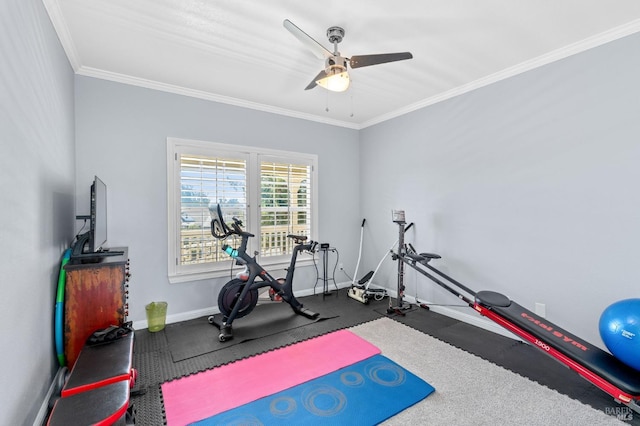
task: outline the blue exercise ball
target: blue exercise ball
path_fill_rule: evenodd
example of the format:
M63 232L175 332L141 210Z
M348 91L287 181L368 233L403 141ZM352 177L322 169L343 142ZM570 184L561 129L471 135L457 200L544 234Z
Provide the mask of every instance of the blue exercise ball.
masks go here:
M599 321L599 329L601 337L606 346L613 355L624 363L635 369L640 370L640 298L635 298L618 301L612 304L605 309L602 314Z

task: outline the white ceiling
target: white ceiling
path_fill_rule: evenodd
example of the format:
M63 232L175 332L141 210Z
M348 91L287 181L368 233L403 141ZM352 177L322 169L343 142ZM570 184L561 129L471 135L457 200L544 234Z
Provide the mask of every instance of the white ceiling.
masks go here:
M636 32L640 31L640 0L354 0L311 2L296 0L249 1L244 0L42 0L76 74L116 81L358 129L365 127ZM352 85L346 93L333 93L318 87L307 91L303 89L325 65L283 27L283 19L290 20L329 50L333 50L326 37L327 28L335 25L343 27L346 33L339 49L343 56L411 51L414 59L350 70Z

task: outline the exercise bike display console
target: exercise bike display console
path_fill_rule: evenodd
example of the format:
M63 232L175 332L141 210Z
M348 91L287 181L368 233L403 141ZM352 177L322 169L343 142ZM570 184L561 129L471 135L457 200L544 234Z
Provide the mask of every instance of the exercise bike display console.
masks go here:
M313 252L318 244L310 239L307 243L307 236L295 235L287 235L295 244L286 277L277 279L272 276L256 261L256 256L252 257L246 253L248 241L254 235L242 229L242 221L234 216L231 228L225 223L220 205L217 205L211 223L212 234L216 239L224 240L233 235L240 236L241 244L237 249L226 244L222 245L222 250L235 260L237 264L242 265L246 268L223 286L218 295L218 307L223 317L220 327L219 341L224 342L233 338L232 324L235 319L249 315L258 303L258 289L269 287L271 294L289 304L295 313L311 319L316 319L320 315L307 309L295 298L292 287L296 261L299 253L304 252ZM209 322L213 324L213 316L209 318Z

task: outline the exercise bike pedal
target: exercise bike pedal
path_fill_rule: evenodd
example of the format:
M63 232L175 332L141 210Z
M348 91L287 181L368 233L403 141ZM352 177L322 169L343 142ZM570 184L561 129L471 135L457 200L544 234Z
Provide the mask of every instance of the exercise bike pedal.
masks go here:
M276 292L273 288L269 288L268 292L270 300L273 301L284 301L281 292ZM279 283L281 279L278 279Z

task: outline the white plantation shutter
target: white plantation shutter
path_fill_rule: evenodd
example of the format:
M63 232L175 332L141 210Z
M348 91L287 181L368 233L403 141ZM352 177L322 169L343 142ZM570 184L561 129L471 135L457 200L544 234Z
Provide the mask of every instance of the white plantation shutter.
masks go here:
M215 262L222 260L226 260L227 256L220 249L221 242L212 236L210 225L211 218L209 207L215 207L219 203L225 212L233 211L233 215L243 220L246 216L246 186L247 176L246 171L247 161L241 158L225 157L208 157L200 155L180 154L180 203L181 219L179 265Z
M317 156L247 147L234 146L215 143L167 138L169 237L169 277L171 282L186 281L220 275L221 271L229 272L230 259L221 249L222 244L239 245L239 239L217 240L211 234L211 218L210 209L220 204L226 221L230 223L233 216L242 220L245 230L255 235L249 242L249 250L259 252L261 265L287 264L294 245L286 236L290 234L304 235L312 239L317 228L314 218L316 206Z
M311 164L277 161L268 161L262 160L260 166L261 196L260 205L261 253L267 256L278 256L292 253L293 245L292 240L285 237L289 234L303 235L311 238L311 200Z

